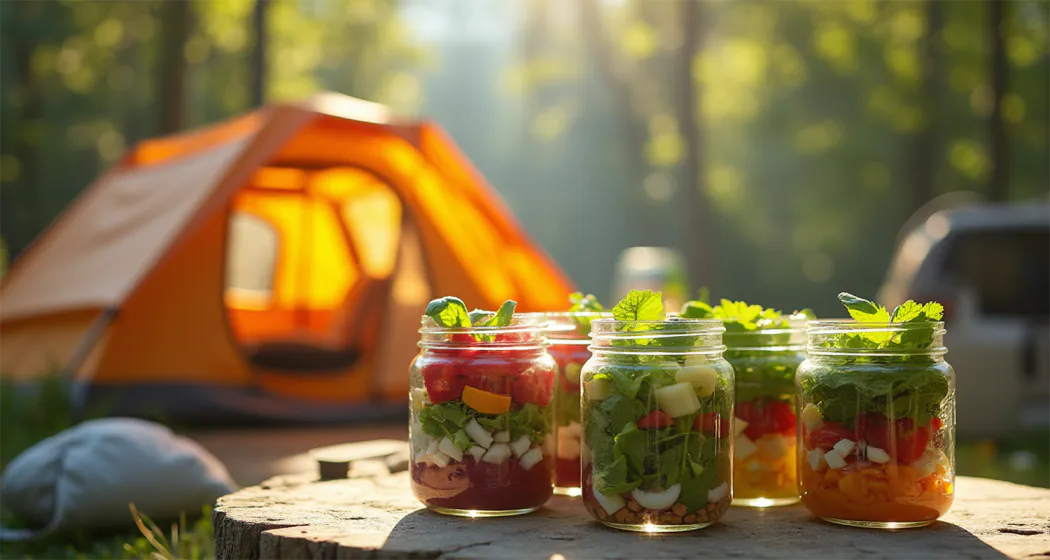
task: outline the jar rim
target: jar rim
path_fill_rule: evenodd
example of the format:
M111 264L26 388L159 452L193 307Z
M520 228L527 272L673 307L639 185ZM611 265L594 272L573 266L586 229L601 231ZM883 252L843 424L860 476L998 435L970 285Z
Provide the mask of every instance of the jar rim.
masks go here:
M632 327L675 325L687 328L661 332L674 332L687 331L699 334L712 334L716 332L725 332L724 322L720 319L692 319L678 318L655 321L645 321L609 319L604 318L592 321L592 330L599 327L634 326ZM622 331L606 330L605 332L611 334L617 332L647 332L633 329L629 331Z
M543 319L547 322L545 329L549 332L562 334L574 332L578 331L579 324L573 321L573 319L591 319L592 321L600 319L613 318L612 312L581 311L577 312L571 311L558 311L556 312L530 312L519 314L524 317L535 317ZM579 338L582 340L589 339L586 333Z
M941 321L915 322L910 323L904 322L864 322L851 319L822 319L820 320L810 320L805 327L808 333L829 334L835 332L854 332L877 331L901 331L934 328L936 333L943 334L945 322Z

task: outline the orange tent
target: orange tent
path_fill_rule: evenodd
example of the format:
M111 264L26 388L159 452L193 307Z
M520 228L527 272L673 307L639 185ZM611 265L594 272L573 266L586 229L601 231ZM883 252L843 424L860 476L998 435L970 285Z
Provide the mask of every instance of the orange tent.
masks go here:
M496 195L437 125L394 120L383 106L335 94L321 94L304 103L273 105L212 127L142 143L83 193L19 258L0 287L0 371L7 380L30 381L60 371L72 377L90 401L102 399L113 413L135 414L161 410L171 418L191 420L234 417L337 418L364 416L407 398L407 368L415 353L420 313L432 297L455 294L473 306L493 309L506 299L517 299L521 311L562 308L571 286L553 263L529 240Z

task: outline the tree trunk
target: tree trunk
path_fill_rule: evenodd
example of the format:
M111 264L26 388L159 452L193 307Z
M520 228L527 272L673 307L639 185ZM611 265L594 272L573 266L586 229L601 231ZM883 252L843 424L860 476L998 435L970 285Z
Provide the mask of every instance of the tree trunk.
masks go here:
M677 54L675 74L678 78L675 100L675 110L684 143L684 153L681 163L680 174L682 198L682 222L685 226L685 234L682 240L682 249L686 259L689 282L694 286L706 286L712 281L714 262L711 239L710 217L711 213L707 199L702 190L702 137L697 111L699 89L693 73L693 61L701 47L702 37L702 3L697 0L680 0L679 17L682 27L683 43Z
M939 0L926 0L926 31L921 40L922 66L921 82L919 86L920 105L924 116L923 129L916 135L914 144L909 152L912 159L912 188L910 204L910 213L914 213L936 195L935 189L936 169L940 151L940 138L937 127L938 119L934 116L938 109L941 78L939 52L939 34L943 25L943 2Z
M1008 68L1002 30L1005 20L1006 2L1002 0L989 0L988 30L992 53L991 63L992 96L993 108L989 123L989 129L991 160L991 168L989 188L989 198L994 201L1005 201L1008 196L1008 147L1002 112L1002 105L1007 87L1007 74Z
M267 61L266 51L268 43L267 22L267 14L271 0L257 0L253 12L252 28L255 43L252 53L252 74L251 91L252 107L258 107L265 103L266 93Z
M169 134L181 130L185 124L185 99L187 64L185 53L185 47L189 37L191 12L190 0L164 0L162 7L162 34L159 57L159 101L160 113L158 125L160 134Z
M19 163L19 173L14 182L5 185L0 202L7 240L9 255L16 256L29 245L35 235L46 226L47 219L42 214L41 195L37 165L39 149L27 140L28 132L41 118L42 113L40 84L33 70L31 63L36 41L29 30L40 24L42 17L48 17L40 12L46 5L34 2L15 2L7 7L13 9L24 27L13 34L14 43L13 54L16 76L14 83L21 85L21 106L13 136L14 141L13 152Z

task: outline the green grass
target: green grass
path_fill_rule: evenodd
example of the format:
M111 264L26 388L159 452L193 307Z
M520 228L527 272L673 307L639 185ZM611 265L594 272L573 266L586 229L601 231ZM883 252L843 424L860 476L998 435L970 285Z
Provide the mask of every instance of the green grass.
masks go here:
M210 508L205 508L198 519L183 519L164 530L146 516L129 509L127 530L114 533L76 532L50 536L35 542L0 544L0 558L79 559L96 559L203 560L215 557ZM57 376L51 376L31 392L27 393L7 383L0 383L0 473L15 456L36 443L60 432L75 423L65 382ZM6 527L25 527L23 523L0 505L0 519ZM101 417L103 411L97 410L86 417Z
M1038 430L1018 434L1007 438L959 441L956 448L957 473L961 475L999 479L1026 485L1050 488L1050 430Z

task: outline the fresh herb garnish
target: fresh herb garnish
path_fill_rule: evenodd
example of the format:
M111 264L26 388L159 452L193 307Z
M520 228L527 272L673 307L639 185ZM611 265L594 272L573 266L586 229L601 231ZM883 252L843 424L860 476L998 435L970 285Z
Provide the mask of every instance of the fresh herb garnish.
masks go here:
M649 290L632 290L612 309L613 317L618 321L648 321L652 322L664 320L664 306L662 300L662 293ZM632 326L632 329L640 327Z
M940 412L941 403L949 393L950 383L933 359L923 352L934 342L934 323L942 318L944 308L937 302L919 304L911 300L897 307L891 315L883 306L847 293L841 293L838 298L856 321L883 328L870 332L845 332L824 342L825 347L880 351L881 356L867 356L862 353L828 357L809 375L800 379L805 399L816 404L824 419L852 427L856 418L867 412L878 412L891 419L910 418L918 425L924 425Z
M458 298L451 296L447 296L430 301L426 309L425 314L432 319L439 327L450 328L493 327L510 326L516 306L516 302L512 300L505 301L496 312L476 309L468 313L464 302ZM494 336L487 334L475 333L474 338L480 341L492 341Z
M467 312L464 302L458 298L451 296L447 296L433 300L429 303L426 309L425 314L433 319L438 326L448 328L469 328L472 324L471 318Z
M570 295L570 313L599 313L605 310L594 294L584 294L581 292L575 292ZM579 327L578 332L582 335L588 335L590 331L592 318L588 316L574 316L573 319Z

